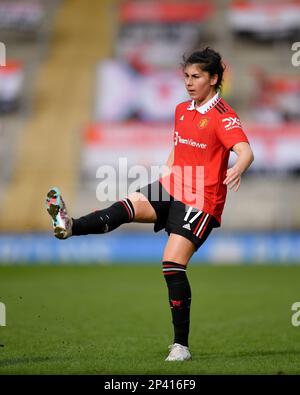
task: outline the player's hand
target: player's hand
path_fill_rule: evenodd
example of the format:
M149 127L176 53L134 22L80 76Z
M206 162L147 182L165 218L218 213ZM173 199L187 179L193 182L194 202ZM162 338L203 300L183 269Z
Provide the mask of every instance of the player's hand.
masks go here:
M228 169L227 171L225 181L224 179L223 184L228 185L231 190L233 189L235 192L239 189L241 182L241 172L237 167L233 166L233 167Z

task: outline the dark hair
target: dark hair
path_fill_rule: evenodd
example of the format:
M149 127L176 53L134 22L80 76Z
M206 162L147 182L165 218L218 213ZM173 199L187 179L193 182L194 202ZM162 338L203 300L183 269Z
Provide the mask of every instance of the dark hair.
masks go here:
M216 89L220 89L222 86L223 78L223 74L226 67L222 60L221 55L210 47L205 48L200 50L196 50L187 56L183 55L183 61L182 66L184 70L187 65L196 64L201 65L201 69L209 73L211 77L217 74L218 78L216 85L215 84Z

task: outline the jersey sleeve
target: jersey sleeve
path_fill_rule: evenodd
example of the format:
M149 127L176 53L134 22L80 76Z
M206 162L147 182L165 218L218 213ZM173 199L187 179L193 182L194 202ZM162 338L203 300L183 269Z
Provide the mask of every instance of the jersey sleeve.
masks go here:
M245 142L249 143L248 139L245 133L242 128L240 120L236 113L232 112L221 115L217 121L217 129L216 127L217 136L223 145L229 150L236 144L240 142Z
M180 106L182 105L178 104L175 109L174 118L174 132L175 132L177 127L179 114L180 108Z

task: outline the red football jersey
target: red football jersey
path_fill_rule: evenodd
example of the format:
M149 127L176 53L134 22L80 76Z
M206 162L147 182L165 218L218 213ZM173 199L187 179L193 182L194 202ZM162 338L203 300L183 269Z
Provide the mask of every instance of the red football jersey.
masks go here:
M228 166L228 162L231 148L239 142L249 142L242 129L240 120L234 110L217 94L212 99L196 109L194 101L183 102L176 107L174 131L174 162L170 174L160 179L161 183L173 197L187 204L212 215L220 224L228 187L223 184Z

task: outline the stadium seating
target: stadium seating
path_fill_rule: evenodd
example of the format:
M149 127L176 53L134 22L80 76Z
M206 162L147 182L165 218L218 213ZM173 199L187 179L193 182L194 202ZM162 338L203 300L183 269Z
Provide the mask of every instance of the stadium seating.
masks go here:
M22 230L39 230L48 228L48 218L41 213L45 193L49 187L54 184L60 185L68 197L72 200L76 185L76 181L79 162L80 127L88 121L90 112L93 69L97 60L103 56L108 56L110 52L109 37L113 36L110 9L111 2L93 0L86 7L86 2L82 0L77 0L70 2L63 2L59 8L54 26L53 38L50 43L45 62L38 72L35 85L35 92L32 109L32 113L20 137L17 148L14 174L3 199L0 229L5 231ZM103 38L97 41L95 37Z

